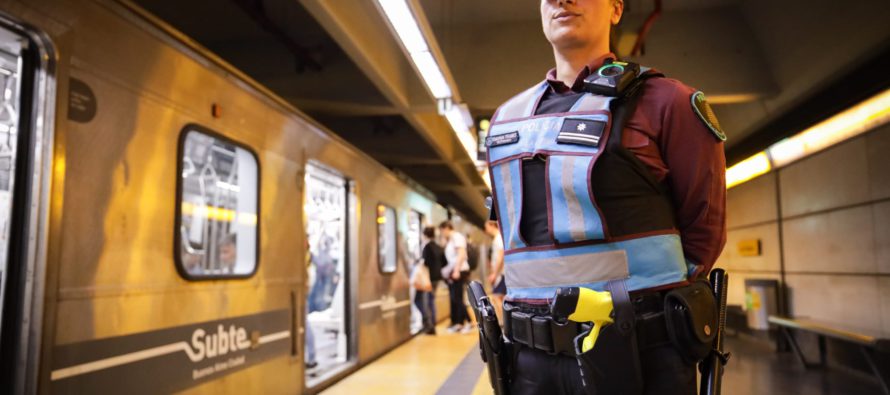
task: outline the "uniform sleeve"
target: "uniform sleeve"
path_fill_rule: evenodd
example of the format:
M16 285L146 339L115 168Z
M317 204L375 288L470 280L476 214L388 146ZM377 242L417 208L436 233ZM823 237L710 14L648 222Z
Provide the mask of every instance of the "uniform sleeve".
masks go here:
M693 89L674 81L673 90L663 116L660 146L663 159L669 170L667 178L677 213L678 226L681 234L683 248L686 259L699 266L697 274L706 273L711 269L722 250L726 241L725 208L726 193L724 144L695 112L692 102Z

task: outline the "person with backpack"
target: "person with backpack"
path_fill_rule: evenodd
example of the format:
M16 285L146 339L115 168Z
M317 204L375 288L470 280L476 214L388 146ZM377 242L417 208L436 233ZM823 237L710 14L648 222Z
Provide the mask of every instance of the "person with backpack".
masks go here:
M448 333L468 333L473 330L467 308L464 302L464 289L470 273L467 250L467 239L460 233L455 231L453 225L450 221L444 221L439 226L442 236L446 239L445 254L447 264L440 273L449 285L451 321L452 325L448 329Z

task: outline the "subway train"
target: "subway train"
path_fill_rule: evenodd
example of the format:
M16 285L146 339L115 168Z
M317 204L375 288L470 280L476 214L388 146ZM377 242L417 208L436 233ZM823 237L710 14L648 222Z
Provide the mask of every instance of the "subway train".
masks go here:
M431 193L390 171L214 55L138 7L126 1L0 0L0 82L3 93L0 114L0 291L3 329L0 333L0 384L3 393L314 393L412 337L409 267L419 256L421 227L452 218L460 231L483 244L486 238L480 229L439 204ZM446 313L447 295L438 290L439 317Z

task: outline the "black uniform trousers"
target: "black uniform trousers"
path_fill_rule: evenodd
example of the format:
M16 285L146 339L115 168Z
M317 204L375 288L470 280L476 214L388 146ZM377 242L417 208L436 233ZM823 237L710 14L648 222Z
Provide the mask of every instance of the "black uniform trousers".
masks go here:
M462 325L471 321L467 310L467 306L464 302L464 295L466 291L466 284L469 277L469 272L465 272L461 271L459 280L447 279L448 283L450 300L450 317L452 325Z
M556 395L585 395L581 380L579 364L575 358L562 355L551 355L545 352L525 347L520 347L515 361L511 395L551 394ZM645 384L644 395L696 395L696 367L683 361L671 344L663 344L640 351L642 375Z

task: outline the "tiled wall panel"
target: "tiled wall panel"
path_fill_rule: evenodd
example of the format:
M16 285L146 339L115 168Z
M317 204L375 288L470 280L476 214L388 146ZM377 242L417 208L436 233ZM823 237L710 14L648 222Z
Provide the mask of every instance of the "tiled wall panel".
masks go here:
M875 273L877 269L875 260L873 212L870 206L861 206L853 208L808 216L785 221L783 225L785 268L787 272L832 272L855 273Z
M775 173L770 173L747 182L729 190L727 194L727 227L733 229L743 226L771 221L775 221L777 217L777 207Z
M875 254L877 269L878 273L890 273L890 201L872 205L874 228Z
M890 198L890 124L887 124L877 131L868 134L865 138L867 149L869 185L871 198L875 200Z
M850 141L779 170L782 212L783 218L870 201L868 167L865 139L861 138Z
M878 283L879 279L873 276L847 275L841 276L829 275L787 274L786 278L790 291L791 312L796 317L804 317L847 326L869 330L879 330L883 328L881 294Z

